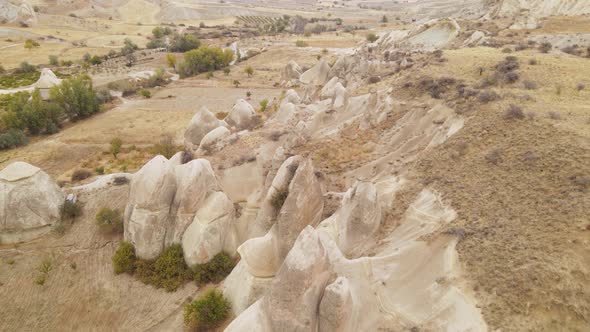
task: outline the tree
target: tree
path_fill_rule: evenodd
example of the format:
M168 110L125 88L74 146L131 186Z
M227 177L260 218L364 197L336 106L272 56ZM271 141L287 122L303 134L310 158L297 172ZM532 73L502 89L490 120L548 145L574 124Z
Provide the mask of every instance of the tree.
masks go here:
M59 61L57 56L55 55L49 55L49 64L53 66L57 66L59 65Z
M170 48L169 48L171 52L187 52L199 48L201 44L200 40L195 37L195 36L191 34L186 34L180 35L176 34L171 42Z
M230 74L231 70L229 67L225 67L223 71L226 76Z
M67 116L74 121L87 117L99 111L99 105L95 91L93 89L92 81L88 76L84 75L79 77L63 80L61 85L57 85L51 88L50 91L51 100L61 107Z
M164 36L164 32L162 28L160 27L155 27L152 31L152 35L157 39L162 38Z
M179 66L178 71L182 77L190 76L205 72L218 70L227 67L233 59L233 52L230 50L223 50L217 47L200 47L200 48L184 53L184 61Z
M125 64L129 67L131 67L136 61L137 60L135 55L133 54L135 53L129 53L125 55L125 60L126 58L127 64Z
M83 57L84 62L90 62L90 61L92 57L89 53L85 53Z
M236 88L238 88L241 84L241 82L237 80L235 80L234 79L233 84L235 87Z
M113 138L110 143L110 153L115 157L113 158L117 159L117 155L120 153L122 145L122 140L119 138Z
M246 67L244 71L248 76L249 77L251 77L254 73L254 71L252 67L251 66L247 66L249 67Z
M128 38L127 37L124 41L124 46L121 51L121 54L124 55L132 54L134 51L138 49L138 46L134 43Z
M176 57L174 54L168 53L166 57L166 59L168 66L173 68L176 69L177 58Z
M98 65L102 63L102 59L99 56L95 55L94 56L90 58L89 63L93 65Z
M388 23L388 19L386 15L384 15L381 20L381 23Z
M25 48L28 50L39 47L41 45L38 42L31 39L27 39L25 42L24 47Z

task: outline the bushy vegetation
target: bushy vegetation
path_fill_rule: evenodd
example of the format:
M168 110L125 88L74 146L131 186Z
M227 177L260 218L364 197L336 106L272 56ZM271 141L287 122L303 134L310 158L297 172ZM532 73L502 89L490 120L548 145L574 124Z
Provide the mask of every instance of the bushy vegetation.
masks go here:
M296 47L307 47L308 45L308 43L302 40L297 40L295 43Z
M67 200L66 200L62 206L61 209L61 217L62 221L71 221L75 219L79 216L81 215L82 211L81 205L78 201L74 202Z
M52 87L50 91L51 100L59 106L70 120L75 121L82 119L97 113L100 109L96 94L93 88L92 81L87 75L78 77L62 81L62 84Z
M169 50L172 52L177 52L181 53L186 52L197 49L202 45L198 38L193 35L189 34L185 34L181 35L177 34L172 38Z
M174 140L172 135L165 135L158 143L154 145L153 150L153 155L161 155L169 159L175 154L180 151L182 151L181 147L174 144Z
M102 232L115 234L119 233L123 233L123 219L120 211L108 208L102 208L97 214L95 218L98 225Z
M184 321L188 328L195 330L209 330L219 326L228 316L231 308L230 302L217 290L211 290L202 297L190 303L185 305L184 312Z
M232 271L236 264L234 260L225 252L221 252L213 257L209 262L201 264L197 264L192 268L194 273L194 279L197 285L203 285L209 283L218 283L225 279L226 276Z
M22 130L15 129L11 129L6 132L1 134L0 135L0 150L9 149L15 148L19 146L26 145L28 141L27 137L25 135Z
M47 102L42 100L39 90L35 90L29 98L29 93L24 93L16 94L10 101L6 112L2 114L2 123L5 128L9 129L14 129L22 131L27 130L32 135L37 135L43 133L51 133L55 132L61 121L62 113L62 109L55 103Z
M36 67L31 65L26 62L23 62L20 68L16 70L11 73L6 72L0 75L0 88L4 89L8 89L31 85L36 82L39 78L41 73L37 69Z
M115 274L130 273L134 273L137 257L136 259L135 249L131 243L123 241L125 242L121 242L112 259Z
M88 170L84 169L81 169L74 171L71 177L71 180L74 182L81 181L90 177L93 174Z
M234 55L231 50L223 50L217 47L201 47L197 49L190 51L184 54L184 60L178 66L178 71L181 77L186 77L195 75L206 72L222 69L228 66L233 59Z
M155 261L139 260L135 261L135 276L144 283L152 285L158 288L163 288L170 292L176 290L186 282L192 280L192 275L191 271L185 263L182 248L180 244L174 244L164 250L160 256Z
M379 38L376 34L372 33L368 33L370 34L367 34L366 38L368 42L372 43L376 42Z

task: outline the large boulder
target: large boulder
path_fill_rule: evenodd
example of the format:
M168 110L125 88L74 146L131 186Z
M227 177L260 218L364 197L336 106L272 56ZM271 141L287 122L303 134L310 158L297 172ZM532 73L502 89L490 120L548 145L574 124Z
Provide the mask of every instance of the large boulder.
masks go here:
M21 233L32 232L38 235L46 233L51 225L60 220L60 208L65 198L61 190L48 174L36 167L24 162L15 162L0 171L0 233ZM15 241L29 239L25 233L21 236L14 237Z
M144 259L155 259L164 248L169 220L170 207L176 193L176 178L173 165L163 156L156 156L139 170L134 176L130 184L130 192L129 201L125 211L124 228L124 234L125 240L131 242L135 247L137 255Z
M205 107L202 107L200 111L194 115L189 125L184 134L185 144L186 147L192 150L196 150L199 146L202 140L208 133L217 128L225 125L225 122L216 118L216 116Z
M236 237L234 224L235 216L235 209L232 201L222 192L217 191L210 195L196 214L192 222L183 234L182 239L182 244L185 260L188 265L200 264L208 262L214 256L222 251L231 252L235 252L236 246Z
M349 255L357 248L365 244L378 229L381 223L381 208L378 201L377 190L374 184L369 182L357 182L354 187L347 191L343 198L342 206L338 212L336 219L338 230L338 244L343 253Z
M226 121L230 126L235 127L239 130L247 129L251 129L257 125L259 120L254 109L247 101L243 99L238 99L226 119Z
M207 134L201 141L199 148L197 152L199 153L208 154L212 153L223 147L223 139L231 135L230 130L225 127L221 126L215 129L214 129Z
M301 103L301 98L298 93L294 90L290 89L285 93L284 97L281 102L281 104L291 103L295 105L297 105Z
M330 71L330 67L326 61L322 59L313 67L301 75L300 80L303 84L309 84L317 86L321 86L325 84L328 79Z
M302 69L301 68L295 61L291 60L290 60L286 66L284 68L281 73L281 81L286 83L294 80L298 80L302 73Z

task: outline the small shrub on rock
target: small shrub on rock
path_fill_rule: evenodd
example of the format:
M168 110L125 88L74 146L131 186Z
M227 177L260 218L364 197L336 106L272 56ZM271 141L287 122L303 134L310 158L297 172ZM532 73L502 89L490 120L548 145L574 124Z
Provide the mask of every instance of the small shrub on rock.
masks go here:
M272 206L274 207L276 211L280 211L284 203L287 198L289 193L287 187L276 192L272 198L271 201Z
M131 243L127 242L121 242L112 259L115 274L128 273L133 273L135 269L136 261L135 249Z
M120 211L107 208L103 208L97 213L96 217L96 221L101 230L106 233L122 233L124 229L123 226L123 219L121 215Z
M192 280L192 274L185 262L182 248L180 244L174 244L164 250L160 256L154 261L138 260L135 265L136 271L136 275L143 283L152 285L157 288L163 288L170 292L175 291L187 281Z
M232 271L235 266L235 262L226 252L221 252L214 256L209 262L202 264L196 265L192 268L194 272L194 279L198 286L203 285L209 283L218 283L222 281Z
M184 312L184 321L187 326L192 329L205 330L209 330L219 326L228 316L230 311L231 305L229 301L217 290L211 290L204 296L197 300L185 305Z

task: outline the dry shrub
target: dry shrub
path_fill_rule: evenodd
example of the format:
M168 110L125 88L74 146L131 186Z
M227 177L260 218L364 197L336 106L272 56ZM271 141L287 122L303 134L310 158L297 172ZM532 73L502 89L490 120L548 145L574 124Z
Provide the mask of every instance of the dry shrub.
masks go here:
M509 108L505 111L504 115L504 119L509 120L513 120L517 119L520 120L525 118L525 114L521 108L513 104L509 106Z
M498 149L492 151L485 156L485 159L490 163L494 165L498 165L502 160L501 153L502 152Z
M71 180L75 182L84 180L85 179L89 178L92 174L89 170L83 169L79 169L74 172L71 177Z
M500 97L497 93L491 90L483 90L485 91L481 91L478 96L478 101L481 103L488 103L499 99Z
M525 80L523 83L525 89L529 90L533 90L537 89L537 84L534 82L529 80Z

